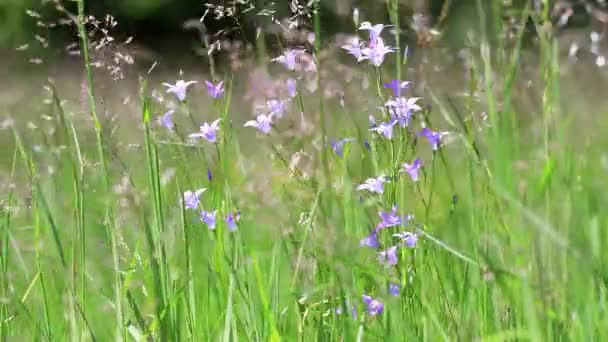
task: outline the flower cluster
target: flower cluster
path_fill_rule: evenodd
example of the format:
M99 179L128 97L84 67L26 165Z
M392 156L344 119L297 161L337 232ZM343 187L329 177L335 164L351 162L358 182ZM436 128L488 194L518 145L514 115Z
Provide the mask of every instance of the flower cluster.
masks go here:
M192 210L199 210L200 206L200 196L206 191L205 187L194 191L190 190L184 192L182 200L185 209ZM199 217L200 221L206 225L211 230L215 230L217 223L217 210L209 211L200 208ZM232 232L237 231L237 224L240 220L240 211L229 212L224 215L224 221L228 230Z
M385 55L395 51L389 46L385 46L383 39L380 36L383 30L387 26L380 24L373 25L369 22L362 22L358 30L365 30L369 32L369 39L367 43L361 42L358 36L352 39L349 43L341 47L357 59L357 62L367 60L374 66L379 67L384 61Z

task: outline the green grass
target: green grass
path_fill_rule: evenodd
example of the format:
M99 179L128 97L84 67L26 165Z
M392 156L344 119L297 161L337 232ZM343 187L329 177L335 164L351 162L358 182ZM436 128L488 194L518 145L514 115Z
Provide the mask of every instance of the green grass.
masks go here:
M560 112L558 43L547 33L539 36L541 115L530 123L521 119L529 113L516 113L513 104L520 69L522 29L513 45L488 46L487 18L480 14L480 44L474 50L469 83L464 85L470 96L462 101L428 88L422 90L423 102L433 106L415 119L412 127L428 126L452 131L451 140L436 153L412 132L398 130L392 142L367 132L357 121L339 120L346 117L365 117L367 113L347 113L316 98L298 100L299 109L316 117L317 136L285 138L278 131L256 138L256 155L245 154L235 128L242 124L231 107L232 76L226 76L227 94L214 102L216 116L222 118L221 134L216 145L205 142L192 146L184 143L183 126L170 135L154 124L154 114L164 110L152 98L144 81L141 86L141 122L144 128L131 130L142 144L141 154L121 154L97 115L93 73L87 68L88 100L94 130L76 126L63 107L60 94L50 85L49 111L54 114L55 133L12 130L14 142L5 171L15 185L2 194L0 225L0 340L191 340L195 341L362 340L600 340L605 336L608 274L606 194L606 170L600 162L607 142L601 135L573 132L571 113ZM416 249L400 248L398 265L389 269L379 264L374 250L359 247L359 242L377 222L377 211L395 205L416 217L409 230L421 234ZM184 190L208 188L201 198L201 207L225 213L241 211L237 232L232 232L218 215L218 228L209 231L198 219L198 213L184 208L179 199ZM370 137L371 152L358 143L349 144L342 159L328 149L312 149L315 138L325 143L326 135ZM383 174L394 176L383 195L371 195L354 190L366 178ZM289 170L289 156L301 148L312 154L313 175L304 178L304 169ZM414 183L396 169L418 156L426 162L420 182ZM390 56L395 70L369 70L372 77L408 79L401 57ZM384 302L385 311L374 318L365 312L361 297L365 293ZM479 109L474 93L481 93L481 105L488 115L486 122L468 114ZM539 27L548 17L526 9L519 20L533 18ZM400 26L397 1L388 2L392 24ZM401 283L402 293L396 298L387 293L388 281ZM315 50L322 49L319 17L313 20L318 39ZM392 245L389 231L381 232L382 248ZM43 141L45 154L33 151L37 141ZM83 58L87 61L87 38L82 38ZM166 182L164 174L174 168L176 176ZM488 12L500 18L500 5ZM45 170L50 164L56 170L51 177ZM607 125L598 117L595 130ZM213 179L208 181L206 171L212 169ZM64 145L61 153L47 152ZM354 304L358 316L349 315ZM179 110L186 115L188 104Z

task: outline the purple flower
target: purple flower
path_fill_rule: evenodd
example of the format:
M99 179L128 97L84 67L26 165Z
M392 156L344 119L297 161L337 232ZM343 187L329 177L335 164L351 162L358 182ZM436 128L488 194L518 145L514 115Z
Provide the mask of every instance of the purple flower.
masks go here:
M288 96L292 98L296 97L297 93L297 80L293 78L290 78L286 80L286 85Z
M224 81L221 81L216 85L209 81L205 81L207 87L207 91L210 97L214 99L220 98L223 95L224 91Z
M212 175L212 173L210 169L207 170L207 175L208 181L210 181L211 182L213 178Z
M383 122L381 123L376 127L371 128L370 131L374 131L380 134L381 134L388 139L391 140L393 136L394 127L397 122L396 120L392 120L388 122Z
M384 310L384 305L379 301L367 295L363 295L362 300L365 306L366 310L371 316L375 316L382 313Z
M286 108L289 101L285 100L270 99L266 101L265 108L269 116L272 117L282 118L282 117L285 113Z
M169 83L163 83L164 86L168 88L166 93L172 93L177 97L179 101L183 102L186 98L187 92L188 87L197 83L199 82L195 81L190 81L186 82L182 80L178 80L174 85Z
M405 163L402 164L402 170L399 171L402 172L407 172L410 176L412 180L412 181L417 182L419 179L419 175L418 173L421 168L423 164L421 160L419 159L415 159L411 164Z
M441 132L433 131L427 128L423 128L418 134L418 136L426 137L433 150L437 150L441 146L442 142L441 140L443 136L447 134L447 132Z
M397 121L402 128L407 127L413 113L421 110L422 109L416 102L421 98L411 98L407 99L402 97L399 97L392 100L386 101L385 106L390 114L392 119Z
M216 226L216 219L217 211L209 212L202 210L200 214L200 218L203 223L207 225L209 229L213 230Z
M386 54L393 52L392 48L385 46L383 40L379 37L378 37L375 44L371 45L368 47L361 50L362 55L359 61L365 60L369 60L372 65L379 67L383 62Z
M173 130L174 126L173 118L174 110L169 110L159 118L159 122L166 128L169 130Z
M384 183L388 182L384 176L379 176L381 177L373 178L368 178L364 183L359 185L356 190L367 190L374 193L383 194L384 190Z
M200 195L207 190L204 188L202 188L195 191L185 191L183 194L183 203L185 208L188 209L197 209L200 203Z
M378 213L379 217L381 218L381 222L377 225L376 229L378 230L395 226L401 225L403 221L401 217L397 214L397 206L393 206L391 211L389 212L388 212L381 210Z
M212 143L215 143L217 140L217 135L219 128L219 123L222 119L217 119L210 124L205 121L201 127L200 125L200 132L196 133L193 133L188 136L191 138L203 138Z
M393 246L383 251L378 252L378 261L385 266L388 267L396 265L398 262L398 258L397 253L398 249L397 246Z
M360 246L364 246L372 248L378 248L379 244L377 235L377 231L375 228L371 233L360 241Z
M341 46L342 49L346 50L349 54L353 56L359 61L361 60L362 56L362 45L358 37L353 37L348 44Z
M333 150L336 154L337 156L342 157L343 157L344 149L344 145L345 147L346 143L354 141L356 139L350 138L345 138L341 139L335 140L330 140L329 145Z
M232 212L227 215L225 220L229 231L234 232L237 228L237 223L240 219L240 213L238 210L234 215Z
M286 68L291 71L295 71L297 66L297 60L298 56L302 54L304 50L298 49L288 49L281 55L273 60L285 66L285 68Z
M254 120L247 121L244 125L244 127L254 127L258 129L260 131L265 134L269 134L271 130L272 126L272 120L270 116L261 114Z
M398 297L400 294L401 286L397 283L389 282L388 286L388 290L389 294L395 297Z
M401 90L403 90L407 89L411 86L411 82L405 81L393 80L384 84L384 87L392 90L395 97L399 97L401 93Z
M393 234L393 236L398 238L402 240L402 241L407 247L411 248L415 248L417 244L418 239L418 235L415 233L407 232L403 232L401 233Z
M365 30L369 31L370 41L370 45L375 45L378 40L380 39L380 35L383 30L385 27L389 27L389 25L378 24L374 25L367 21L361 23L359 30Z

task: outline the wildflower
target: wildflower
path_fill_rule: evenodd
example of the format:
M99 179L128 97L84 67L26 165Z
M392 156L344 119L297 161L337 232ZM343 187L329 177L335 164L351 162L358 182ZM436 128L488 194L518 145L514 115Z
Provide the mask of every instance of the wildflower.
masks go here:
M292 98L296 97L297 93L297 83L296 79L290 78L286 80L286 89L287 87L288 96Z
M261 114L254 120L247 121L244 125L244 127L254 127L258 129L260 131L265 134L269 134L271 130L272 126L272 120L270 116Z
M159 122L166 128L169 130L173 130L174 126L173 118L174 110L169 110L159 118Z
M202 188L195 191L185 191L183 194L183 202L186 209L197 209L200 203L200 195L207 190L204 188Z
M401 286L397 283L389 282L388 286L388 290L389 294L395 297L398 297L400 294Z
M401 89L402 90L408 89L411 85L411 82L405 81L393 80L390 82L384 83L384 87L392 90L395 97L399 97L401 93Z
M236 230L237 228L237 223L240 219L240 213L238 210L235 214L231 213L230 213L227 215L225 220L227 224L228 230L232 232Z
M350 138L342 138L344 139L333 140L333 139L329 142L329 146L333 149L337 156L342 157L343 157L344 149L344 145L345 147L346 143L354 141L356 139Z
M380 134L381 134L388 139L392 139L393 135L393 130L394 126L397 122L396 120L392 120L388 122L383 122L379 124L379 125L370 129L370 131L374 131Z
M195 81L189 81L187 82L182 80L178 80L174 85L169 83L163 83L164 86L168 88L166 93L173 93L178 99L178 100L182 102L185 101L188 87L197 83L199 82Z
M375 316L382 313L384 310L384 304L379 301L367 295L363 295L362 300L365 306L366 310L371 316Z
M217 135L219 128L219 123L222 119L217 119L210 124L206 122L200 127L200 133L194 133L189 135L190 138L203 138L212 143L215 143L217 140Z
M387 212L382 210L378 212L379 217L381 218L381 222L377 225L376 229L378 230L392 227L401 225L406 226L413 217L410 215L399 216L397 213L397 207L396 205L392 207L391 212Z
M415 233L407 232L403 232L401 233L393 234L393 236L398 238L402 240L402 241L407 247L412 248L416 247L418 239L418 235Z
M349 54L353 56L359 61L361 60L362 56L362 45L358 37L353 37L348 44L341 46L342 49L346 50Z
M210 181L211 183L213 176L212 178L212 173L210 169L207 170L207 175L208 181Z
M375 228L371 233L360 241L360 246L364 246L372 248L378 248L379 244L377 235L377 231Z
M384 190L384 183L386 183L387 182L386 177L382 176L375 178L368 178L364 183L359 185L356 190L367 190L374 193L383 194Z
M447 132L443 132L433 131L427 128L423 128L418 134L418 136L421 136L426 137L433 150L437 150L441 146L442 142L441 140L443 136L447 134Z
M217 85L209 81L205 81L207 87L207 91L210 97L214 99L220 98L224 93L225 89L224 88L224 81L220 81Z
M385 46L383 41L379 36L376 40L375 44L371 45L368 47L361 50L362 55L359 61L365 60L369 60L372 65L379 67L383 62L386 54L393 52L393 49Z
M285 113L288 101L284 100L271 99L266 101L265 108L269 116L276 116L277 118L281 118Z
M397 252L398 250L397 246L393 246L383 251L378 252L378 261L385 266L389 267L392 266L396 265L398 261Z
M304 51L300 49L288 49L280 56L272 60L286 66L284 67L291 71L295 71L297 66L297 59Z
M407 127L413 113L421 110L422 108L416 102L421 98L411 98L407 99L402 97L399 97L392 100L386 101L385 107L387 108L392 119L397 121L402 128Z
M389 25L379 24L373 25L369 22L366 21L361 23L359 30L365 30L369 31L370 41L370 45L374 45L380 38L380 35L384 28L389 27Z
M419 179L419 175L418 173L423 164L421 160L419 159L415 159L411 164L405 163L402 164L402 170L399 171L402 172L407 172L410 176L412 180L412 181L417 182Z
M207 225L209 229L213 230L216 226L216 219L217 211L208 212L204 210L202 210L200 214L200 218L203 223Z

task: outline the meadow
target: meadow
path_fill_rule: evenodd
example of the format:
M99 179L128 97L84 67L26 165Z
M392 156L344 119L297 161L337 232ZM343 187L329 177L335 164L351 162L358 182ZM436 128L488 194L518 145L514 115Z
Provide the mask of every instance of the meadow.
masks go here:
M3 144L0 204L0 340L167 341L340 341L481 340L488 341L603 340L608 333L608 255L602 247L607 243L608 165L605 108L590 114L569 110L570 95L562 94L565 61L551 25L549 1L537 8L531 1L515 12L506 12L506 5L477 2L477 26L461 59L443 67L443 73L458 67L457 90L448 93L425 80L433 68L417 56L431 54L440 33L399 16L399 0L382 2L390 22L368 23L362 10L353 17L353 30L341 40L324 36L319 1L312 2L302 42L284 41L271 48L261 35L255 45L256 72L264 73L250 85L222 59L207 57L209 72L204 78L185 69L170 79L159 79L152 68L141 69L129 92L129 101L115 105L120 116L105 116L99 80L107 76L119 78L122 69L96 63L96 53L114 45L89 33L98 27L86 15L85 0L78 0L76 13L67 15L79 36L74 55L82 64L82 82L71 86L78 94L63 93L67 86L56 79L45 82L40 119L26 126L12 107L2 120ZM400 30L414 30L416 42L401 41ZM105 93L125 92L117 85L104 88ZM532 72L525 66L531 57L536 61ZM122 55L116 63L129 64L128 56ZM500 19L509 14L511 27ZM246 98L252 108L239 105ZM589 88L588 97L599 96Z

